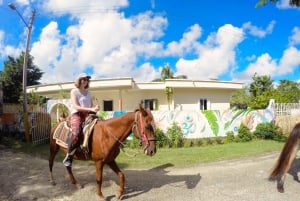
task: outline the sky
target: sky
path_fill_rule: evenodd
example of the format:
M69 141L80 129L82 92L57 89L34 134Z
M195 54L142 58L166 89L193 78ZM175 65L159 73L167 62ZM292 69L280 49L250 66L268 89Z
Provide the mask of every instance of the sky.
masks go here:
M221 1L213 0L207 1L185 0L89 0L0 0L0 72L4 67L4 63L10 55L17 59L25 49L27 28L18 13L7 6L12 2L28 25L32 11L36 10L30 42L30 53L34 58L33 62L44 73L40 81L44 84L73 81L80 73L85 72L91 75L93 79L131 77L138 82L149 82L160 77L162 66L169 65L175 76L185 75L192 80L202 80L217 79L223 81L250 83L255 73L260 76L267 75L276 83L286 79L300 83L300 9L288 5L288 0L280 0L277 4L271 3L259 8L254 7L258 0L247 0L241 1L233 0Z

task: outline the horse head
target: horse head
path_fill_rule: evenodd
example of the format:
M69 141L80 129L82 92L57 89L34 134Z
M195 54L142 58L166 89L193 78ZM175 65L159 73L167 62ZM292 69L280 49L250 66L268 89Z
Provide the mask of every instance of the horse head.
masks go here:
M135 113L135 117L133 131L134 135L139 139L140 145L140 146L144 146L144 152L146 155L153 156L156 152L156 141L155 134L154 129L155 131L154 119L150 109L149 108L145 109L140 105L138 110Z

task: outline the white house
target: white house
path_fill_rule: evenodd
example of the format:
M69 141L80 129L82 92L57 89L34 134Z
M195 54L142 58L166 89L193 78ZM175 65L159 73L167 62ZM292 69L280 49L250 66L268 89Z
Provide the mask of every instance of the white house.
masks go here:
M133 78L127 77L123 78L112 78L91 80L90 85L90 89L95 103L100 105L102 111L117 111L119 110L132 111L136 109L141 102L144 107L149 107L153 110L185 110L189 111L210 110L224 110L230 108L230 97L234 91L242 89L244 83L213 80L200 80L178 79L167 79L163 82L137 82ZM63 83L45 84L27 87L27 93L33 92L51 99L60 99L69 98L69 92L74 86L74 82L61 82ZM171 100L168 102L167 97L166 88L172 88Z

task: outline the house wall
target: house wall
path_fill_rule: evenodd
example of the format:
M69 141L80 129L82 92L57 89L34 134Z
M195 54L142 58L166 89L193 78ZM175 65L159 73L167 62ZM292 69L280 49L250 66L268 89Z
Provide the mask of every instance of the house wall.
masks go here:
M273 109L256 110L248 109L244 110L230 109L225 110L201 110L196 111L192 110L160 110L152 111L154 118L156 127L161 129L165 132L171 126L173 122L176 122L181 128L185 137L188 138L220 137L225 137L227 132L234 132L236 135L241 123L248 127L252 131L254 131L259 123L264 123L271 122L275 121L275 114ZM48 101L47 112L51 114L56 113L55 106L59 103L64 103L68 107L70 107L70 101L65 99L64 101L58 100L54 100ZM111 118L125 113L128 111L124 110L122 111L124 112L116 111L107 112L107 116L104 118Z
M161 90L145 90L123 89L119 90L91 90L92 96L95 104L99 104L102 109L103 105L103 100L113 100L113 110L121 110L132 111L136 109L143 99L158 99L158 110L169 110L168 107L167 97L165 91ZM229 102L231 94L234 91L229 90L211 89L193 89L175 88L173 95L173 99L170 104L170 110L191 110L195 111L200 110L200 99L208 99L208 110L224 110L230 108L230 104ZM58 93L53 93L46 96L56 99L62 99ZM122 109L119 108L119 100L123 101L122 102ZM69 98L69 93L67 93L65 98Z
M157 99L158 101L158 109L161 110L168 110L167 103L166 95L160 90L136 90L127 89L123 90L119 90L99 91L91 91L92 95L94 99L97 98L97 101L93 101L99 104L102 108L103 102L103 100L113 100L113 106L114 110L120 110L119 105L119 101L121 98L122 104L122 110L131 111L133 111L138 108L138 107L142 100L147 99Z
M230 104L229 102L231 94L234 91L230 90L210 89L194 89L176 88L178 89L174 89L174 109L177 110L193 110L195 111L200 110L200 99L207 99L208 101L208 108L206 109L213 110L224 110L230 108Z

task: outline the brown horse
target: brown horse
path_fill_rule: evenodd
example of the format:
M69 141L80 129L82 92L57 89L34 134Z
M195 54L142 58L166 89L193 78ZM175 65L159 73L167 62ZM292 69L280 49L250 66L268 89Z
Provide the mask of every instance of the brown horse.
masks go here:
M116 163L115 159L120 152L120 147L123 146L123 142L128 136L131 133L140 140L140 145L144 145L144 155L153 156L156 152L154 128L154 118L149 108L145 109L140 106L139 109L134 112L129 112L118 117L116 117L106 120L98 120L94 127L93 132L90 137L89 146L89 159L95 161L97 186L97 193L102 201L105 199L101 191L103 166L106 164L116 173L119 179L119 188L116 195L118 199L120 199L124 191L125 176ZM50 179L53 185L55 185L52 173L54 158L60 149L66 153L66 149L57 145L55 139L52 138L55 128L53 128L51 132L50 143L50 155L49 159ZM71 167L67 167L67 170L72 183L76 185L79 189L82 187L73 175ZM82 160L88 160L83 153L77 150L73 159Z
M286 142L274 167L268 179L272 181L277 180L277 188L279 192L283 193L284 191L284 181L286 173L288 172L291 166L291 165L295 158L300 144L300 123L297 123L294 127Z

